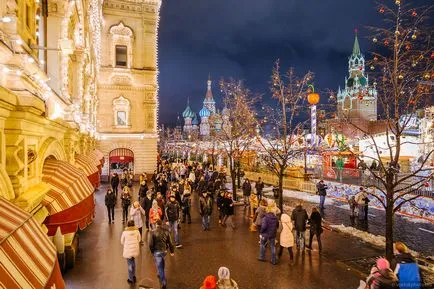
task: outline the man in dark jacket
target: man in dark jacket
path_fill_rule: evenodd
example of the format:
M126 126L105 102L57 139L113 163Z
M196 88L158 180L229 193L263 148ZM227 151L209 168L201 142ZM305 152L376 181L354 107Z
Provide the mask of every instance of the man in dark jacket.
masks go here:
M242 186L243 193L244 199L244 205L247 206L249 205L249 196L250 198L252 188L250 182L248 178L246 178Z
M199 201L200 213L202 220L203 230L205 231L210 230L210 219L212 212L212 200L208 193L206 192L202 192L202 196L201 196Z
M305 209L303 208L301 203L300 202L292 212L291 218L294 223L294 225L296 232L296 244L298 249L300 249L304 250L305 244L305 238L306 224L308 220L308 215Z
M206 193L208 189L207 186L207 184L204 177L202 176L200 179L200 180L197 186L197 191L199 194L203 194L204 192Z
M317 185L317 191L320 197L320 206L319 204L320 210L323 210L324 208L325 198L327 194L326 190L328 189L327 185L325 185L324 180L320 180Z
M112 177L110 181L112 189L117 199L118 193L118 188L120 180L118 175L117 173L113 173Z
M149 237L148 243L150 250L154 257L154 261L156 266L160 282L163 289L166 289L167 283L165 272L165 261L164 259L166 255L167 250L169 250L171 256L174 256L174 246L171 238L170 233L167 228L163 227L161 220L157 220L156 227L152 232Z
M267 207L267 212L262 220L260 232L260 255L258 259L260 261L265 261L265 253L267 242L270 246L271 252L271 263L276 266L276 259L275 240L277 232L278 224L278 220L274 212L274 207Z
M323 231L322 226L322 219L321 215L315 207L313 209L312 207L312 212L309 220L310 228L310 233L309 244L307 248L312 251L312 244L313 238L316 234L318 245L319 251L323 250L322 249L321 239L320 237Z
M259 177L257 183L256 181L255 187L259 202L262 198L262 194L264 187L264 183L262 181L261 177Z
M116 196L114 192L109 188L106 193L105 198L105 204L107 208L108 213L109 223L114 223L114 210L116 202Z
M178 229L178 225L180 214L180 206L178 202L175 197L174 193L172 193L169 198L169 200L167 204L166 203L165 214L167 222L167 223L171 232L174 236L175 242L175 244L177 248L181 248L182 246L180 243L179 233Z
M145 198L141 200L141 207L145 210L146 224L146 228L149 229L149 220L150 222L149 215L150 211L152 207L152 204L153 200L152 195L150 191L148 191Z

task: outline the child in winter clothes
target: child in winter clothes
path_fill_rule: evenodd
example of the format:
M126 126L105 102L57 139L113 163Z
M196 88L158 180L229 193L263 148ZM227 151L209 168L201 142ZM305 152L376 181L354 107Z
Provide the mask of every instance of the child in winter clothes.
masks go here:
M379 258L376 262L376 266L371 269L371 273L368 277L366 282L370 289L390 289L399 288L398 281L397 277L390 267L390 264L387 259L383 258Z
M158 205L157 201L155 200L153 200L149 215L151 228L154 229L157 221L162 219L162 215L163 215L162 211Z
M218 275L219 279L217 282L217 288L220 289L238 289L238 285L237 284L234 280L230 278L230 272L228 268L224 267L220 267L218 271Z
M199 288L202 289L215 289L216 287L216 277L212 275L208 275L203 282L203 285Z
M255 194L251 194L249 198L250 208L250 218L253 218L259 205L259 201L257 195Z

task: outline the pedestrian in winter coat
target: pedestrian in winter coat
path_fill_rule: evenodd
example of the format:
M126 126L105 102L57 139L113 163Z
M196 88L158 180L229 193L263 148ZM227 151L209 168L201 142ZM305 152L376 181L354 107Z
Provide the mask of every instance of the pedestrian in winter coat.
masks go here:
M219 224L221 224L224 218L224 213L225 213L224 209L224 205L225 193L226 192L222 191L218 194L217 199L217 208L219 212Z
M114 210L116 202L116 197L113 191L109 188L106 193L105 198L105 204L107 208L108 214L109 224L112 223L114 223Z
M250 214L250 218L254 218L256 211L259 205L259 201L256 194L251 194L249 198Z
M163 212L165 209L166 200L165 200L160 192L158 192L156 196L156 200L159 207ZM163 218L164 220L164 215ZM152 207L152 204L151 205Z
M152 200L152 195L150 191L148 191L145 198L143 199L141 199L141 206L145 211L146 214L145 215L146 218L145 223L147 229L149 229L150 219L149 214L152 206L153 198Z
M142 216L146 216L146 212L145 211L140 205L138 201L135 201L133 204L132 208L130 210L130 219L134 221L136 228L138 228L140 235L141 237L142 235L142 229L143 225ZM140 242L142 245L142 238Z
M149 217L150 224L151 228L155 229L155 225L158 220L162 220L163 212L158 205L157 201L155 200L152 201L152 206L150 210Z
M186 219L189 225L190 223L191 225L191 215L190 211L191 207L191 188L189 184L188 186L186 186L184 190L184 194L182 196L182 201L181 205L182 211L182 223L185 223Z
M422 282L420 274L420 270L416 261L414 257L410 253L407 246L401 242L395 242L394 245L394 251L395 255L392 261L391 268L397 276L399 283L399 289L421 289Z
M127 187L128 182L127 177L127 172L125 169L124 171L121 175L120 180L121 188L123 189L126 185Z
M246 178L242 186L243 193L244 199L244 205L247 206L249 205L249 198L251 194L252 187L250 182L249 179Z
M220 267L218 271L218 275L219 279L217 282L217 287L215 288L222 289L238 289L238 285L237 284L230 276L230 272L228 268L224 267Z
M200 288L201 289L216 289L216 285L217 281L216 282L216 277L212 275L209 275L204 279L203 284Z
M150 250L153 255L155 264L157 268L158 275L162 289L166 289L167 283L165 272L165 260L164 260L168 250L170 251L170 255L174 257L174 246L172 240L170 236L170 232L162 225L162 221L158 220L155 224L155 228L149 236L148 242Z
M210 229L210 219L212 212L212 200L208 193L204 192L202 192L202 196L200 197L199 204L200 214L202 218L202 220L203 230L206 231Z
M121 238L121 243L123 246L123 257L127 259L128 269L128 278L127 283L136 283L135 268L135 258L139 256L140 250L140 244L139 246L140 238L140 233L134 225L134 221L128 221L128 225L123 232Z
M129 186L125 186L121 195L122 206L123 212L123 221L124 223L127 221L128 217L128 213L129 207L131 204L131 198L130 189L127 187Z
M170 232L174 235L175 244L177 248L181 248L179 233L178 228L178 223L180 216L180 206L178 202L175 198L175 195L172 193L169 198L169 200L167 203L165 211L166 220L169 227Z
M361 187L360 188L359 194L358 192L355 197L355 202L356 200L358 210L357 214L359 218L363 218L364 220L368 220L368 206L369 202L368 193L363 189L365 188Z
M324 208L325 198L327 194L327 185L325 185L324 180L320 180L317 185L317 191L320 197L320 202L319 206L322 211Z
M266 213L262 220L260 232L260 254L258 260L261 261L265 261L265 255L266 245L269 244L270 246L272 258L271 256L271 264L276 265L275 239L276 237L278 225L278 220L274 212L274 207L268 206L266 210Z
M262 223L262 220L266 213L267 203L268 202L264 199L259 202L260 204L255 214L254 220L253 220L255 224L258 231L259 232L260 232Z
M298 249L300 249L304 250L305 244L305 238L306 224L309 218L307 213L305 209L303 208L301 203L299 203L292 212L291 218L294 223L294 225L296 232L296 244Z
M226 222L229 222L229 225L233 228L231 229L235 229L235 225L233 220L234 210L234 202L232 198L232 194L231 194L228 192L226 192L225 195L223 202L224 218L222 222L222 226L226 227Z
M256 193L258 197L259 200L263 199L262 198L262 193L265 185L264 184L262 181L261 177L259 177L258 180L255 185Z
M147 184L145 180L143 180L140 184L139 191L138 195L140 200L146 197L147 191L148 193L148 188Z
M115 194L115 195L117 199L118 192L118 188L120 180L118 174L113 172L112 177L110 181L112 189Z
M287 247L290 256L290 260L293 261L294 259L292 247L294 246L293 224L292 223L290 216L286 214L282 214L281 217L281 223L282 229L280 235L280 246L278 255L280 259L281 255L282 257L283 249Z
M371 273L368 277L366 282L370 289L394 289L399 288L398 279L394 272L391 270L390 265L387 259L383 258L379 258L376 262L376 265L371 268Z
M310 233L309 244L307 248L312 251L312 245L313 237L316 236L318 244L319 251L323 250L322 249L322 245L320 237L323 231L322 226L322 219L321 215L315 207L313 209L312 207L312 212L310 217L309 219L310 229Z
M208 189L207 188L207 184L204 177L202 176L200 179L200 180L197 186L197 191L199 194L203 194L204 192L206 193Z

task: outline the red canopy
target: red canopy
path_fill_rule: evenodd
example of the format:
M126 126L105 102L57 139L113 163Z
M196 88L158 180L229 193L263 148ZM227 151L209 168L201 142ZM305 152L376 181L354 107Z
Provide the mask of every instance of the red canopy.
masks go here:
M83 229L91 222L94 216L94 209L95 205L94 198L94 188L83 171L64 161L52 160L46 160L43 170L43 181L50 185L51 189L44 198L42 203L48 210L50 214L44 222L48 229L48 235L51 236L55 234L58 226L63 234L76 232L78 228Z

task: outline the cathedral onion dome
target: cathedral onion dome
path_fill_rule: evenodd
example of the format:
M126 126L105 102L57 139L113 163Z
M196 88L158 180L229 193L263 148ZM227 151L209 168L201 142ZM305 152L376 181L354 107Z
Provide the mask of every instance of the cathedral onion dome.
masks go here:
M194 116L192 121L192 125L199 125L199 121L196 113L194 113Z
M186 108L182 114L183 118L192 118L196 115L195 114L191 109L189 105L188 104Z
M201 118L208 117L212 114L211 113L205 106L200 110L199 114Z

